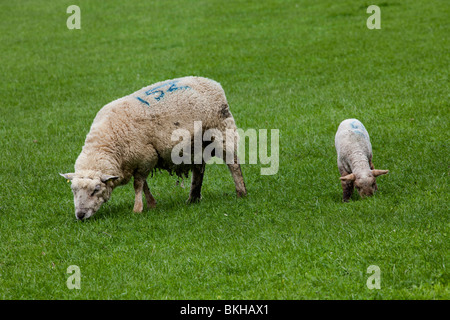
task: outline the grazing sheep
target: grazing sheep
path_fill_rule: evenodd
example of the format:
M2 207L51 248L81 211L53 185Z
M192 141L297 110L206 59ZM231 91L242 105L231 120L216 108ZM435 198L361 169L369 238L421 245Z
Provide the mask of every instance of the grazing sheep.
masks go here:
M171 159L172 150L179 141L172 141L172 133L179 128L190 133L191 140L194 136L194 122L201 121L201 130L216 129L223 133L230 130L234 135L231 147L234 151L233 157L227 164L234 180L237 196L243 196L247 193L237 155L237 135L235 122L230 110L223 90L219 83L209 79L198 77L185 77L156 83L106 105L97 113L80 154L76 161L74 173L60 174L65 178L72 181L76 218L81 219L91 218L104 202L108 201L114 188L126 184L134 177L135 200L134 211L139 213L143 211L142 191L144 191L148 207L155 207L156 202L149 189L146 179L155 169L163 169L187 177L189 171L193 171L189 202L199 201L205 165L204 160L190 164L183 163L176 165ZM224 143L223 150L227 150L225 141L219 141ZM225 153L217 156L225 159ZM204 141L201 148L205 148Z
M339 126L335 138L335 145L337 153L337 164L341 175L340 179L343 190L343 201L347 202L352 195L354 186L356 187L361 197L372 196L377 189L376 177L380 175L387 174L389 170L375 170L372 160L372 147L370 141L369 135L363 124L358 119L345 119Z

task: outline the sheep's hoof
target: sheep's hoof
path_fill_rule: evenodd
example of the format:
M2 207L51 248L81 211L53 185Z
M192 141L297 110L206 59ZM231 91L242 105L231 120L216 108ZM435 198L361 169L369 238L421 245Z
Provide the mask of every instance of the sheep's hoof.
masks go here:
M198 203L201 201L201 196L199 197L191 197L193 198L189 197L189 198L186 202L187 204Z
M153 202L149 202L147 203L147 207L151 209L155 209L156 207L157 202L155 201Z
M237 191L236 194L237 192L237 197L240 198L247 196L247 191L245 190L243 191Z

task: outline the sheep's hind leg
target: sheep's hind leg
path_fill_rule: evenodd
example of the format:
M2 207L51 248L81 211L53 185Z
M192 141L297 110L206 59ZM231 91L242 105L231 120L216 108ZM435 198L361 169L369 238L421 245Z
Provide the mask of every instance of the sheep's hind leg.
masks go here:
M145 196L147 203L147 207L150 208L156 208L156 203L157 203L155 199L151 193L149 188L148 185L147 181L145 179L144 183L143 188Z
M189 198L187 202L192 203L197 202L201 200L201 190L202 184L205 168L205 163L204 163L200 165L195 165L192 170L192 177L190 193Z
M236 191L238 197L242 197L247 195L247 192L242 173L240 165L238 161L237 155L235 153L233 163L227 163L227 165L232 176L234 180Z
M226 137L223 143L223 156L222 158L226 163L233 178L235 185L237 197L242 197L247 195L247 192L238 158L237 154L238 148L238 144L239 136L236 130L236 126L233 118L229 110L229 106L226 104L222 106L221 115L225 118L224 123L226 128L223 133L223 136Z

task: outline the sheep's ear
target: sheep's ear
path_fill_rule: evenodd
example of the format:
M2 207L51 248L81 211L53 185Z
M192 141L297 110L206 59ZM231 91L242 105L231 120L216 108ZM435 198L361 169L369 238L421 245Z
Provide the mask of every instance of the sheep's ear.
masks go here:
M68 180L72 180L75 174L76 173L64 173L66 174L60 173L61 176Z
M371 171L373 172L372 173L374 177L375 177L386 174L390 171L388 170L379 170L375 169Z
M104 184L105 183L111 180L115 180L119 178L118 176L107 175L103 175L101 176L101 180Z
M341 179L339 180L346 181L352 181L356 180L356 178L354 174L352 173L347 175L339 178Z

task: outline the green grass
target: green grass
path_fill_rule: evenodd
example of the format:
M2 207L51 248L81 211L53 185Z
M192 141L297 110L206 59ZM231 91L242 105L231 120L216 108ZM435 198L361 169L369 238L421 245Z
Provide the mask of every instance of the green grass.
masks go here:
M21 1L0 3L1 44L0 57L0 284L0 299L449 299L449 97L449 4L445 1L385 1L381 2L381 31L366 28L368 2L354 1L178 1ZM236 200L233 182L225 165L209 165L206 170L202 203L186 206L189 189L175 186L176 179L163 172L148 180L159 205L157 209L139 214L132 213L134 196L132 184L115 190L110 201L91 219L83 223L75 220L72 192L58 172L71 172L96 112L107 103L157 81L188 75L199 75L217 80L224 88L239 128L280 129L280 168L275 176L260 176L261 165L242 165L249 197ZM361 200L355 193L350 203L342 203L333 137L340 121L353 116L362 121L371 135L375 167L391 171L378 179L379 191L375 197ZM81 7L81 30L66 29L66 8L73 3ZM381 290L369 290L366 285L368 266L377 264L381 271ZM81 290L69 290L66 285L69 265L79 265L81 272Z

